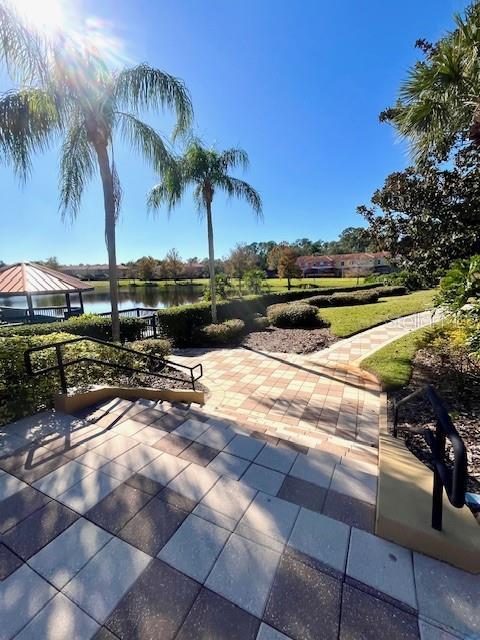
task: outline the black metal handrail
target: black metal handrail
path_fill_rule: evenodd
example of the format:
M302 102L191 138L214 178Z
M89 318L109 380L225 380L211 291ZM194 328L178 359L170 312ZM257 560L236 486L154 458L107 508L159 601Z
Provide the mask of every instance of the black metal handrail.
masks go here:
M151 366L156 363L161 369L168 367L172 369L182 369L190 372L191 389L195 390L195 384L203 375L203 368L201 363L192 367L153 355L144 353L130 348L96 338L86 337L78 337L49 344L32 347L24 351L24 361L27 374L31 376L43 375L58 370L63 393L67 393L68 387L65 368L85 362L94 363L134 373L139 373L172 380L184 382L184 379L148 369L141 369L116 362L111 362L91 357L83 357L64 362L62 346L69 344L85 341L106 346L115 350L133 354L137 357L146 359L150 362ZM57 364L39 369L34 369L31 358L32 353L46 350L55 348ZM193 372L199 368L198 376Z
M430 449L432 456L434 479L432 501L432 527L440 531L442 529L443 491L444 487L451 505L457 508L462 508L465 504L465 497L467 478L467 457L465 445L454 425L440 397L433 387L429 385L415 391L404 398L394 403L394 413L393 434L396 439L398 432L398 418L399 408L416 397L423 395L428 399L436 417L436 427L435 432L428 428L411 430L423 436ZM447 466L445 457L446 439L450 441L454 453L453 468Z

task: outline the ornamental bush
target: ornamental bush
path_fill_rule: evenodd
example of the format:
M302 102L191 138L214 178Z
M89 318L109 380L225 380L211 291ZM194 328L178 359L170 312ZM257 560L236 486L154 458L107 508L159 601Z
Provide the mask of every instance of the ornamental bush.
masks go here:
M346 292L337 292L330 295L319 295L308 298L305 302L310 305L320 308L335 306L347 306L363 304L369 304L377 302L379 298L378 290L374 290Z
M105 316L101 316L94 314L84 314L84 315L73 317L65 321L36 324L19 325L8 327L0 327L0 336L10 336L14 335L23 336L35 336L46 335L60 332L96 338L108 341L112 340L111 323L111 319ZM120 317L120 331L122 341L126 341L130 342L141 338L142 330L146 325L145 321L139 318Z
M311 327L318 323L318 316L315 307L304 303L294 303L290 304L277 304L269 306L267 310L267 316L270 323L274 326L282 328L298 328Z
M268 317L259 315L255 317L254 317L251 324L251 327L253 331L263 331L267 329L270 324Z
M408 290L406 286L394 285L390 286L383 286L373 290L379 293L379 297L384 297L399 296L407 294Z
M148 355L154 356L158 358L165 358L171 354L172 346L170 341L165 339L155 339L147 339L135 341L133 344L129 345L132 349L139 351Z
M239 319L231 319L219 324L211 324L201 328L199 331L199 341L203 344L215 346L223 346L237 343L243 334L245 329L245 323Z

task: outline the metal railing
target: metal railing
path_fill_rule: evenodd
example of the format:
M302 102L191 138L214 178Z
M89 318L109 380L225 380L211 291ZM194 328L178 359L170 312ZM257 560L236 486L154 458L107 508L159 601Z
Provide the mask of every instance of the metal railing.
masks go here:
M423 436L432 454L433 474L432 515L432 527L437 530L442 531L443 497L443 488L452 506L462 508L465 504L465 497L467 478L467 457L465 445L461 437L457 431L440 397L432 386L426 386L410 394L394 404L394 411L393 434L396 439L398 432L398 420L399 408L418 396L424 396L428 399L436 418L435 432L428 428L412 429L406 429L412 432ZM446 439L450 441L453 451L453 468L446 464Z
M173 370L189 372L189 380L194 391L195 384L203 375L203 368L200 363L192 367L116 344L98 339L87 337L79 337L46 345L31 347L24 352L24 361L27 374L31 376L41 376L58 370L62 392L67 394L68 388L66 369L75 365L87 362L126 371L132 373L144 374L175 381L185 382L185 378L178 377L162 372L166 368ZM138 358L147 360L150 365L148 369L142 369L118 362L112 362L94 357L83 357L65 361L62 346L82 341L90 342L108 347L113 350L131 354ZM34 369L31 357L32 353L46 350L55 348L56 358L56 364L38 369ZM154 370L155 365L160 371Z
M134 317L139 318L145 321L145 325L141 330L141 334L142 338L156 338L159 336L157 315L157 309L140 307L136 307L132 308L119 310L119 316ZM98 314L99 315L105 317L110 317L112 312L103 312Z

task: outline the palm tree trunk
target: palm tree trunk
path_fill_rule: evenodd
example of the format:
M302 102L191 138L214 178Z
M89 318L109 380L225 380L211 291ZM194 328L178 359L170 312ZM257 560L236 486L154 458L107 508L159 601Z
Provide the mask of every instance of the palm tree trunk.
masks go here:
M211 294L212 323L217 324L216 290L215 266L214 259L214 251L213 228L212 221L211 202L207 201L206 205L207 215L207 229L208 237L209 259L210 286Z
M115 232L116 222L113 183L113 178L110 165L107 148L105 144L97 144L95 148L97 155L103 188L104 198L105 220L105 236L108 255L110 299L111 303L112 337L114 342L120 342L120 327L118 307L118 285Z

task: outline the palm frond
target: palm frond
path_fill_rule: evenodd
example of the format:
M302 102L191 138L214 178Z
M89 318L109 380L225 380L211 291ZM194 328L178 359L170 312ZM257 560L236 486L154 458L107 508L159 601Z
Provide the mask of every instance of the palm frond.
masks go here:
M237 148L232 148L224 151L220 154L219 159L224 171L226 171L232 168L240 167L244 169L247 169L249 165L249 161L248 154L244 150Z
M258 219L263 219L262 202L260 195L251 185L244 181L230 176L223 176L217 183L218 187L222 189L230 197L234 197L245 200L250 206L252 208Z
M131 114L121 112L117 113L118 119L118 123L122 137L134 148L142 154L147 162L152 164L155 170L161 173L173 163L173 157L171 152L167 147L163 139L154 129Z
M0 99L0 153L4 161L12 164L17 174L24 180L27 176L31 167L31 154L36 151L42 151L47 148L54 137L60 130L60 119L55 102L49 94L39 89L33 88L10 92L3 95Z
M79 211L82 195L86 184L95 172L95 159L92 147L89 143L85 122L79 118L76 122L72 125L66 134L61 153L60 176L60 209L63 217L69 215L72 219L76 217Z
M184 83L177 78L145 64L141 64L135 67L124 70L117 75L115 86L115 97L119 108L131 108L138 112L142 109L157 109L166 107L175 110L177 121L176 130L180 133L187 131L193 119L193 109L189 93Z
M163 172L162 181L149 192L147 200L147 204L149 211L154 211L161 207L162 204L166 204L168 213L177 205L181 202L185 186L182 171L181 160L170 164Z
M47 71L47 42L21 19L12 1L4 0L0 4L0 62L4 63L9 74L16 79L29 84L35 79L45 79Z

